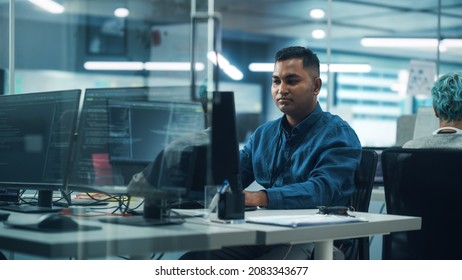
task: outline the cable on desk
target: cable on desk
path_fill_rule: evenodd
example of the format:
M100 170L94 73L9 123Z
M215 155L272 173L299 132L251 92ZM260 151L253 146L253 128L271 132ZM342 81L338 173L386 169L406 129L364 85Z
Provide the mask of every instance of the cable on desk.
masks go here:
M27 204L32 205L37 203L38 201L38 191L36 191L34 195L31 197L24 198L23 196L27 190L25 189L24 189L20 191L19 197L18 204Z

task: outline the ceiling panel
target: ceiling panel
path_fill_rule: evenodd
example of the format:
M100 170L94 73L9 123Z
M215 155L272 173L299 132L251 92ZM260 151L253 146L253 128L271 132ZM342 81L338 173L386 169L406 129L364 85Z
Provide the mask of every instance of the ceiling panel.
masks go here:
M332 34L331 45L333 50L340 50L363 51L359 44L360 39L365 36L408 36L431 37L437 36L438 23L437 18L439 1L435 0L332 0L331 11ZM327 18L320 20L310 19L308 15L310 8L322 8L328 11L328 0L215 0L214 9L222 15L223 34L231 31L233 35L242 34L242 38L257 38L254 40L272 40L279 37L283 38L306 39L316 45L325 46L328 39L317 41L311 38L311 31L316 28L327 30ZM130 17L148 23L155 24L177 22L184 22L189 20L190 0L62 0L66 8L66 12L71 14L94 15L110 15L115 3L126 3L131 10ZM462 38L462 0L441 0L442 5L441 32L442 37ZM36 8L26 0L16 1L17 18L32 18L36 20L54 20L61 22L72 17L50 15ZM375 49L370 51L385 55L389 55L397 51ZM449 52L462 62L462 52ZM2 9L7 7L7 0L0 0ZM208 0L195 0L203 6ZM412 55L417 52L412 51L407 55Z

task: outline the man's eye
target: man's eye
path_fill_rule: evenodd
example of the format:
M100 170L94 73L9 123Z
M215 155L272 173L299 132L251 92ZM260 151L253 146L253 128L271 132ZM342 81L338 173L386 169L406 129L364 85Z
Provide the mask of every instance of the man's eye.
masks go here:
M294 79L289 79L285 82L290 85L294 85L298 83L298 80Z

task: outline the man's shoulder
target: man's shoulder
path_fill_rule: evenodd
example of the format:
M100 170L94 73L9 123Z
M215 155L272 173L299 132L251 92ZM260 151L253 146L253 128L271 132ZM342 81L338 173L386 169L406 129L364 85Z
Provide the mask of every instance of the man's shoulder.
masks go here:
M334 129L335 128L342 128L352 129L351 125L348 122L338 115L333 114L329 112L323 112L322 119L321 117L324 126L329 126Z
M413 139L405 143L402 147L405 148L451 148L462 149L462 134L438 134L436 135L431 135Z

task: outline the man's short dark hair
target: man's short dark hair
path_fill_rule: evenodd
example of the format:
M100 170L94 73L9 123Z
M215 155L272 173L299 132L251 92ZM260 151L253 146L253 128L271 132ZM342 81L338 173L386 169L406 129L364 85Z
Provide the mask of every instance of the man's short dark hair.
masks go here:
M317 55L307 48L299 46L290 46L292 47L287 47L280 50L275 54L275 62L296 58L303 58L303 68L312 68L316 70L316 75L319 76L319 67L320 63Z

